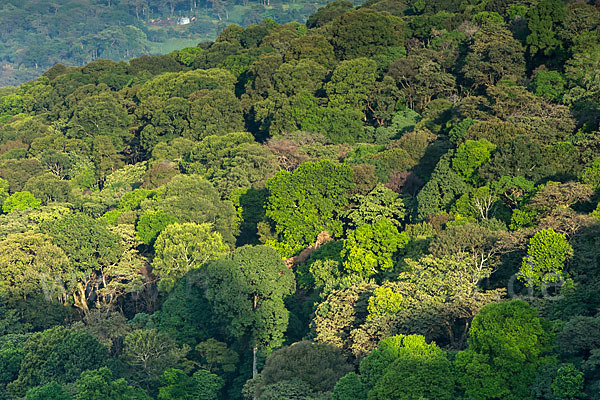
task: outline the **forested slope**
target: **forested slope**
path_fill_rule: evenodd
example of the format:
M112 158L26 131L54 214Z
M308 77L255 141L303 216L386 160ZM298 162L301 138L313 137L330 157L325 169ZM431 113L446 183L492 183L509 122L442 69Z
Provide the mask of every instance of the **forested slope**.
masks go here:
M295 0L291 2L284 0L246 0L242 1L222 0L9 0L3 0L0 5L0 86L15 86L31 79L36 79L51 66L58 63L79 66L101 58L117 61L126 60L146 54L156 55L164 53L203 41L212 40L228 25L234 23L246 26L269 17L278 23L303 22L317 10L317 6L326 4L327 0L310 1L306 0ZM180 16L188 19L179 20Z
M296 399L371 400L410 399L517 400L600 399L600 205L600 9L597 3L555 1L369 1L359 8L338 0L317 11L306 22L280 25L269 19L243 28L231 24L212 42L155 57L142 56L123 63L100 59L81 67L54 66L38 79L0 93L0 399Z

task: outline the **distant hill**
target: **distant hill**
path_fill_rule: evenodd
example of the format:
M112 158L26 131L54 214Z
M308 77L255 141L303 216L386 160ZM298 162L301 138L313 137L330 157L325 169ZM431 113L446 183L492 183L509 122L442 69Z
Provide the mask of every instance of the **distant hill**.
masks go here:
M125 60L145 54L158 55L188 46L195 46L199 41L213 40L224 27L230 24L249 25L270 17L279 24L295 21L303 22L320 6L327 4L327 0L299 0L291 2L284 0L213 0L2 0L0 7L0 86L14 86L37 77L54 64L83 65L100 58Z

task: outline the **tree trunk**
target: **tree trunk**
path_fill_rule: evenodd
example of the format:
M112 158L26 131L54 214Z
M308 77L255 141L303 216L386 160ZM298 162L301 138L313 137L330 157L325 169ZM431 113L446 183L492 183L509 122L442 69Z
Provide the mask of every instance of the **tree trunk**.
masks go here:
M254 378L258 375L257 364L257 346L255 342L252 349L253 353L253 356L252 377ZM255 293L253 297L253 310L255 313L258 305L258 297L256 293ZM257 400L256 392L256 390L253 395L253 400Z
M78 282L76 289L73 294L74 302L75 307L79 308L86 316L89 312L89 308L87 304L86 290L84 286L81 282Z
M256 377L258 373L257 368L257 347L258 346L254 345L252 350L253 352L253 360L252 373L252 377L254 378ZM253 400L257 400L256 389L253 395Z

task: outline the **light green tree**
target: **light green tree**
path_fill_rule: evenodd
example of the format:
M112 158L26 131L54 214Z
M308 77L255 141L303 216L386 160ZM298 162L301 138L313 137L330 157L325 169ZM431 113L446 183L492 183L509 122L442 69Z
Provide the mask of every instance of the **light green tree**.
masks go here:
M379 347L363 360L360 365L360 370L363 380L369 389L368 396L369 400L399 399L408 400L424 398L441 400L454 398L454 385L455 377L452 370L452 364L448 359L445 352L434 343L427 343L424 337L419 335L397 335L380 342Z
M343 263L344 269L348 272L352 272L360 274L364 276L369 276L393 268L393 257L395 252L400 248L407 244L409 240L408 234L404 233L399 233L396 227L393 223L386 219L381 219L371 225L361 225L355 230L349 233L348 237L345 241L341 254L344 259Z
M474 318L469 332L468 349L457 354L455 364L458 374L458 384L468 397L476 400L497 399L505 400L532 399L531 387L539 367L548 361L544 356L551 349L552 337L547 322L538 316L536 310L520 299L487 305L482 308L479 314Z
M365 195L356 195L351 199L356 205L345 213L345 215L355 227L365 224L372 224L382 219L387 219L395 225L400 227L405 215L405 206L401 197L395 192L379 183L375 188Z
M214 232L210 223L197 224L193 223L187 223L181 224L175 223L165 227L159 235L154 244L155 255L153 262L153 273L160 279L159 290L170 291L181 277L191 270L199 267L211 260L225 254L229 248L222 240L221 234Z
M136 237L144 243L148 245L152 245L162 230L166 228L170 224L174 223L178 220L165 212L160 210L146 210L139 218L136 228L137 232Z
M4 213L9 213L14 210L24 210L30 208L36 209L41 207L41 200L37 199L33 194L27 191L17 192L9 196L5 199L3 204L2 209Z
M385 315L391 315L401 310L403 298L402 294L393 291L392 288L386 286L382 286L375 289L372 296L369 298L367 310L368 310L369 314L367 318L370 319Z
M365 109L369 88L375 83L377 66L375 61L363 57L341 62L334 71L330 81L326 84L325 88L329 98L329 103L331 107L343 108L348 107L360 110Z
M334 236L342 233L342 223L337 217L340 209L348 203L348 191L353 187L352 178L353 173L351 168L345 165L339 165L327 160L315 162L306 162L292 172L281 171L267 181L266 186L269 193L266 208L266 215L275 222L275 230L279 236L279 243L269 242L285 256L292 256L308 245L314 244L317 237L323 230Z
M452 161L452 168L462 176L465 180L473 182L476 178L477 169L484 164L490 159L491 153L496 147L495 145L484 139L478 141L468 140L459 145Z
M569 276L564 270L566 259L573 255L573 249L566 239L565 235L557 232L550 228L539 231L530 239L527 254L523 259L521 267L518 274L518 278L528 286L539 288L549 283L554 283L563 281Z

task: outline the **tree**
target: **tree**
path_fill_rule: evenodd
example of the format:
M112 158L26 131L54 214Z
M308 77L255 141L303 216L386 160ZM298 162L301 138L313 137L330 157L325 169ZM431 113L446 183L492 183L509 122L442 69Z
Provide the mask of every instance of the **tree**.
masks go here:
M349 234L345 242L341 254L344 259L343 265L347 272L360 274L364 276L369 276L393 268L393 257L395 252L407 244L409 240L408 235L404 232L400 234L394 224L384 218L379 220L372 225L361 225Z
M181 370L172 368L164 372L161 378L161 386L159 389L158 399L163 400L216 400L224 384L224 380L217 375L203 369L196 371L191 378Z
M179 347L172 336L159 332L154 329L136 329L127 335L124 340L124 348L122 357L131 367L131 376L135 381L148 387L155 385L166 370L177 367L188 352L190 347L186 345Z
M302 59L298 61L292 60L280 65L272 77L275 90L289 97L304 92L315 95L323 86L323 82L326 78L328 71L325 67L317 62L310 59ZM313 36L306 36L303 38L309 38ZM297 40L302 40L302 37Z
M0 368L2 372L0 375L0 393L5 390L5 386L9 383L17 379L21 363L25 355L21 344L17 343L13 344L9 343L4 343L0 349Z
M330 22L347 11L353 8L352 2L345 0L337 0L327 4L325 7L318 8L318 11L310 16L305 24L310 28L314 28L322 26L329 22Z
M543 185L538 186L535 194L532 195L529 203L532 209L538 213L545 216L550 214L554 211L561 209L566 209L575 205L575 204L590 201L593 192L591 186L575 182L571 182L561 183L552 181L548 181Z
M477 141L467 140L463 143L459 145L452 160L452 168L456 171L466 180L472 182L478 181L477 180L476 172L479 167L489 161L491 153L495 150L496 146L484 139Z
M3 204L2 209L4 213L9 213L14 210L24 210L29 208L38 209L41 205L41 200L35 197L32 193L27 191L17 192L9 196L5 199Z
M267 386L262 390L261 394L256 400L267 400L290 399L305 399L312 398L319 395L312 390L309 385L298 379L292 378L294 379L281 381ZM248 399L254 396L255 390L254 380L249 380L243 389L243 392Z
M405 259L404 271L399 274L397 282L384 284L390 287L395 295L401 294L403 300L394 304L400 309L393 317L392 327L397 332L421 333L429 339L458 349L464 346L471 319L487 304L498 301L504 293L505 289L481 290L478 285L480 281L490 276L492 269L486 266L482 268L463 254L451 253L450 255L439 258L428 255L423 256L417 260ZM378 319L374 318L372 322L376 323Z
M329 32L331 36L330 41L334 48L335 53L338 59L345 60L360 57L369 57L375 54L382 52L385 48L403 45L404 24L400 18L379 12L366 8L349 11L336 18L332 23Z
M284 56L284 60L288 62L292 60L301 60L306 59L311 60L325 67L330 68L336 63L333 47L322 34L313 34L311 35L303 36L292 41L289 46Z
M340 108L350 107L362 111L366 109L367 96L370 86L375 83L376 75L376 63L368 58L363 57L341 62L333 72L330 80L325 86L326 91L329 99L329 106Z
M367 391L361 379L361 377L354 372L351 372L340 378L336 384L332 394L332 400L367 400Z
M9 182L4 179L0 178L0 205L3 205L4 202L9 195Z
M139 218L136 228L137 233L136 237L144 243L148 245L153 245L159 234L169 225L177 222L177 219L160 210L155 211L151 210L146 210Z
M57 300L65 304L74 284L74 278L75 272L70 261L64 251L52 243L49 236L30 231L23 233L17 233L9 236L0 243L0 295L4 300L19 299L23 300L38 295L46 295L48 300Z
M197 400L216 400L219 398L219 394L221 390L225 384L223 378L206 370L200 369L193 374L193 378L199 388Z
M196 353L198 353L202 359L202 363L203 367L212 372L216 371L233 372L236 370L239 359L238 354L233 350L228 348L226 343L220 342L212 338L211 338L198 344L195 349Z
M267 181L266 187L269 192L266 208L266 215L275 222L275 229L282 243L270 243L281 250L282 254L288 256L293 255L316 240L318 233L326 231L333 235L341 233L342 224L336 217L339 209L348 203L348 192L352 187L352 170L347 165L337 165L330 161L325 160L317 162L306 162L292 172L280 171L272 178Z
M276 347L283 342L283 335L287 327L288 315L283 299L295 290L294 274L285 265L276 251L266 246L243 246L227 256L208 264L206 268L206 296L217 314L226 322L227 331L230 336L236 338L246 337L252 349L253 357L253 377L257 375L257 350Z
M92 157L96 170L96 175L102 183L108 174L109 175L117 170L122 166L121 159L119 152L112 139L107 135L100 135L92 138Z
M163 99L155 96L151 96L142 101L135 111L135 115L140 125L139 138L141 147L149 154L157 143L166 142L178 137L192 135L187 131L191 128L188 118L190 103L182 98L176 97L167 99Z
M159 288L165 291L171 291L179 279L192 269L198 268L207 262L227 253L229 247L223 243L220 233L212 231L212 225L208 223L199 224L189 223L180 224L175 223L165 227L159 235L154 244L155 255L153 262L153 273L160 279Z
M208 90L221 89L233 92L236 80L235 76L228 71L218 68L212 68L207 70L197 69L185 72L169 72L158 75L152 79L144 83L136 95L138 99L144 100L151 96L155 96L165 99L176 97L187 98L192 94L200 90ZM201 55L207 53L203 52Z
M129 385L124 378L114 379L112 371L106 367L98 369L85 371L81 373L81 377L77 382L77 394L75 397L76 400L100 400L104 399L125 400L149 400L150 398L141 389L137 389Z
M541 52L548 56L561 47L562 43L560 39L556 37L557 25L563 21L566 7L564 2L557 0L542 0L533 7L530 8L527 16L528 22L528 27L530 32L526 39L526 41L529 46L529 52L532 57Z
M458 384L467 396L478 400L493 399L531 399L531 385L534 381L537 369L546 362L544 356L550 349L552 338L548 325L531 306L521 300L513 300L485 306L473 320L468 339L468 349L458 353L455 363L458 373Z
M28 390L25 397L25 400L72 400L73 398L63 387L54 381L53 381L44 385L35 387Z
M252 187L257 185L274 175L278 168L278 164L275 156L267 147L257 144L250 133L240 132L238 133L230 133L219 136L207 136L199 143L185 156L180 165L184 172L203 176L210 181L221 194L225 197L230 194L233 190Z
M367 319L371 319L386 315L394 315L402 309L403 295L395 292L390 287L382 286L377 288L373 291L373 295L369 298L368 309L369 314Z
M464 179L456 172L451 168L451 153L442 157L436 166L430 179L420 191L417 195L417 210L418 218L422 220L439 213L443 211L457 199L457 198L468 190L468 186Z
M566 239L564 234L557 233L552 229L545 229L536 233L530 240L526 256L524 258L518 276L527 286L539 288L543 288L550 283L557 283L562 284L568 275L564 270L566 259L573 255L573 249Z
M69 137L84 140L89 146L93 143L95 138L99 136L105 136L109 138L117 152L122 151L125 143L129 138L129 134L128 127L131 121L124 106L122 104L119 96L110 92L102 92L99 94L87 97L78 102L72 111L72 115L68 125L69 129L68 131Z
M505 252L512 250L514 246L513 240L506 232L473 223L467 223L460 225L452 226L448 227L437 235L430 243L429 250L434 257L453 257L467 260L470 264L473 272L477 271L474 277L474 285L491 275L499 263L499 256Z
M55 381L62 383L68 383L76 381L82 372L105 365L108 358L108 349L89 334L81 331L71 330L55 345L39 370L32 372L41 378L41 383Z
M115 350L119 350L121 339L131 331L131 327L123 314L118 311L109 311L96 309L92 311L84 317L82 321L79 321L73 324L73 328L89 334L109 349L112 354Z
M490 184L492 191L498 194L500 198L509 208L514 209L521 203L526 195L534 189L534 183L521 176L503 176Z
M105 287L110 277L107 272L107 268L113 264L117 263L122 252L121 241L118 235L109 231L102 223L82 213L70 213L56 219L48 219L40 224L40 228L53 238L55 244L66 253L73 265L77 278L72 292L74 299L75 306L85 313L89 311L89 303L90 298L97 295L99 289Z
M345 217L349 219L354 228L364 224L372 224L382 219L386 219L399 227L405 216L405 206L401 197L396 193L381 184L379 184L365 195L357 194L350 200L357 205L345 212Z
M424 109L434 98L452 94L455 91L456 81L455 77L447 72L438 61L440 55L428 49L427 50L411 52L407 58L400 58L394 61L389 68L388 75L394 79L399 86L402 96L406 101L407 105L410 109L420 111Z
M91 336L83 332L75 330L69 330L61 326L57 326L42 332L38 332L28 338L22 347L25 354L22 362L18 378L6 387L11 394L20 396L24 395L28 387L33 387L46 384L55 381L59 383L70 383L75 382L83 371L105 365L108 357L108 350Z
M366 322L368 314L368 300L374 291L378 286L374 283L361 282L360 280L354 284L349 283L347 287L334 290L329 294L325 300L318 305L315 311L315 315L311 323L311 329L315 332L315 341L333 345L342 349L343 353L348 356L353 355L353 331Z
M473 43L471 44L462 69L462 73L475 89L482 87L492 86L503 79L509 79L517 82L523 80L525 73L525 64L522 45L515 39L510 31L504 27L493 24L486 24L475 35Z
M556 71L551 71L539 70L535 75L535 79L532 83L535 94L549 101L557 102L560 101L565 91L566 80L560 72Z
M210 135L222 135L226 133L242 131L244 127L242 109L240 102L232 91L216 89L218 90L201 90L190 96L190 106L188 119L190 122L190 139L197 140Z
M495 214L498 201L497 196L487 185L471 190L461 196L456 202L453 209L460 217L474 218L481 220L487 220Z
M225 243L233 244L235 240L233 235L237 233L237 228L234 221L235 217L235 210L230 200L222 200L220 194L209 181L199 175L178 175L165 185L163 196L157 199L156 203L149 203L147 206L164 212L173 217L180 223L191 222L200 224L209 222L213 224L215 231L220 233Z
M213 311L210 304L204 295L204 289L201 277L203 270L194 270L184 276L162 304L160 311L153 314L151 323L141 326L155 327L165 334L173 338L179 343L185 344L192 348L200 342L205 341L209 338L223 334L221 322ZM204 361L199 359L200 363Z
M427 344L423 336L415 335L410 335L399 338L395 336L386 340L398 340L402 343L396 350L396 356L392 363L382 370L376 382L368 394L368 399L381 400L388 399L393 400L397 399L407 400L420 398L441 399L454 399L454 376L451 363L444 352L435 343ZM361 373L364 366L361 362Z
M196 381L192 378L185 374L182 370L173 368L164 372L161 378L161 384L158 395L158 399L163 400L194 400L198 398L197 393L199 388Z
M549 364L544 366L539 370L537 379L532 389L536 399L549 398L559 400L575 400L588 398L584 392L584 373L579 370L571 363L564 363L562 364Z
M22 191L24 186L29 179L35 176L43 173L43 168L39 160L35 159L23 159L19 160L0 160L0 177L9 182L9 193L14 193Z
M297 379L305 383L315 392L330 392L338 380L352 369L350 365L339 349L331 345L306 341L301 341L277 350L268 357L260 374L261 378L258 388L259 393L267 386L283 381Z
M45 205L51 202L68 202L71 194L71 187L68 182L63 180L51 173L47 173L32 178L28 180L24 187L24 190L31 193Z
M396 83L393 78L385 75L382 81L377 81L373 84L367 97L366 105L368 117L375 122L377 127L381 127L393 120L394 114L398 108L398 102L401 96Z
M583 172L581 178L584 183L590 185L595 189L600 188L600 156L594 160L592 164L587 167Z

